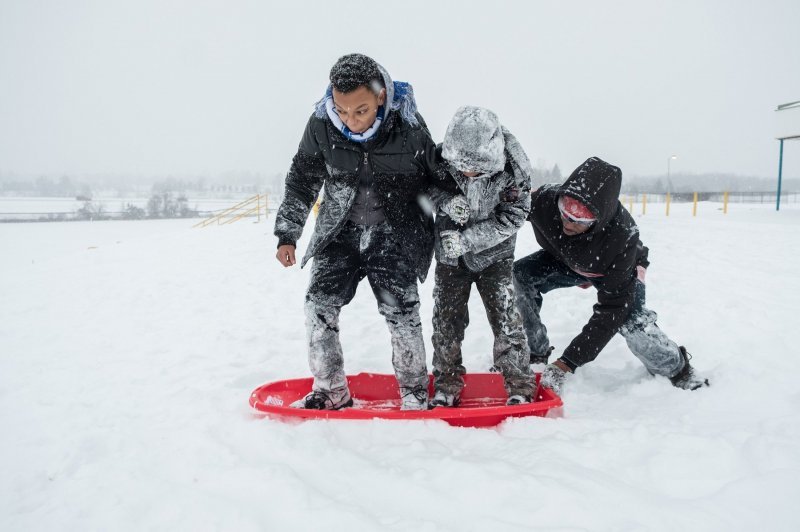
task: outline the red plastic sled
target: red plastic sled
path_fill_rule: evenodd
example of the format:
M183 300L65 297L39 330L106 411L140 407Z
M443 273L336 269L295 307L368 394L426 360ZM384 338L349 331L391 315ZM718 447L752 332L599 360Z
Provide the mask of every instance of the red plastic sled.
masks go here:
M250 405L259 411L278 417L301 419L390 419L417 420L441 419L454 426L475 427L492 427L509 417L537 416L542 417L559 417L563 414L561 398L549 389L538 387L540 374L536 374L538 398L531 404L505 406L507 397L501 375L493 373L465 374L465 384L459 408L437 408L425 411L401 411L398 386L394 375L363 373L347 377L350 391L354 401L354 407L337 410L309 410L290 407L291 403L305 396L311 389L313 378L307 378L278 381L260 386L250 395ZM429 391L433 388L433 377L430 376Z

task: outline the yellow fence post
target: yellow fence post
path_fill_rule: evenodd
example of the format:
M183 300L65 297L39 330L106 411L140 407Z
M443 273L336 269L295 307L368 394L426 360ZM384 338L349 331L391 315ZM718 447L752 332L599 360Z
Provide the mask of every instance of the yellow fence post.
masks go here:
M629 203L629 207L628 209L632 216L633 214L633 206L634 198L632 194L628 199Z
M694 192L693 199L693 217L696 217L697 210L698 194L697 192Z
M666 216L669 216L670 208L671 195L672 194L668 193L666 195Z
M261 205L260 198L260 194L257 194L257 223L260 223L261 211Z
M723 214L727 214L728 208L728 193L729 192L725 191L723 197Z
M320 203L319 198L315 203L313 207L313 213L316 218L318 215L319 210L320 206Z
M646 213L647 199L647 195L645 194L643 194L642 201L642 215L645 215Z

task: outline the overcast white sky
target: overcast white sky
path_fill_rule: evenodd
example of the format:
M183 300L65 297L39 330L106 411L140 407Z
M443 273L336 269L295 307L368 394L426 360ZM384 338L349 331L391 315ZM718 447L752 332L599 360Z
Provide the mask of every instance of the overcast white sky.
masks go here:
M482 1L311 2L289 1L70 1L0 0L0 174L56 174L213 175L226 171L283 172L288 168L313 104L324 92L330 67L340 55L356 51L370 55L386 67L395 79L413 83L419 106L438 143L456 107L466 104L490 107L521 140L532 161L557 162L567 172L594 154L622 167L627 175L665 174L668 156L677 154L673 172L728 172L769 177L777 175L778 143L773 137L774 107L800 98L800 1L721 2ZM786 143L784 176L800 177L800 140Z

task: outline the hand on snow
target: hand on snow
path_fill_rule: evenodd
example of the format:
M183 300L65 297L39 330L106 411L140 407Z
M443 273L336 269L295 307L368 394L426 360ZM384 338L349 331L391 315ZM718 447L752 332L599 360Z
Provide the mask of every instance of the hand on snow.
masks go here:
M540 385L551 390L557 394L560 394L566 377L566 372L554 362L545 367L540 381Z
M442 231L441 236L441 240L445 256L448 258L453 259L460 257L465 252L463 240L460 232L452 230Z
M469 219L469 205L467 199L462 195L457 195L443 205L442 209L454 222L460 225L464 225Z
M295 253L295 245L286 244L278 247L276 255L277 260L285 267L293 266L296 262Z

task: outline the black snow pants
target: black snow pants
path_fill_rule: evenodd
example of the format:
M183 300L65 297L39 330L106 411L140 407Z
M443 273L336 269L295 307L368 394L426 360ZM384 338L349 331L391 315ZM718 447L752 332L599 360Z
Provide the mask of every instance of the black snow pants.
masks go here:
M579 286L593 281L573 271L545 251L541 250L517 261L514 265L514 280L517 291L517 302L522 315L530 350L533 354L544 354L550 346L547 329L540 319L540 314L543 302L543 294L555 289ZM657 313L645 307L645 284L636 280L636 290L633 306L627 319L619 331L635 356L643 363L650 373L672 377L682 370L684 363L677 344L668 337L656 324Z
M334 240L315 256L306 297L305 308L310 369L314 379L314 390L335 391L347 386L341 344L339 338L339 314L342 307L351 301L361 280L366 276L376 297L379 311L385 318L391 335L392 361L401 392L422 386L427 389L428 382L425 351L419 312L419 299L413 263L401 247L387 222L369 226L356 225L348 220Z
M457 267L437 263L435 273L433 328L433 372L435 379L435 388L449 394L459 395L464 385L462 376L466 371L462 363L461 345L469 322L468 303L471 285L475 284L482 299L494 337L493 357L495 366L503 373L507 394L530 396L533 390L533 376L529 364L529 353L521 317L516 307L512 277L512 257L497 262L478 272L472 272L460 261Z

